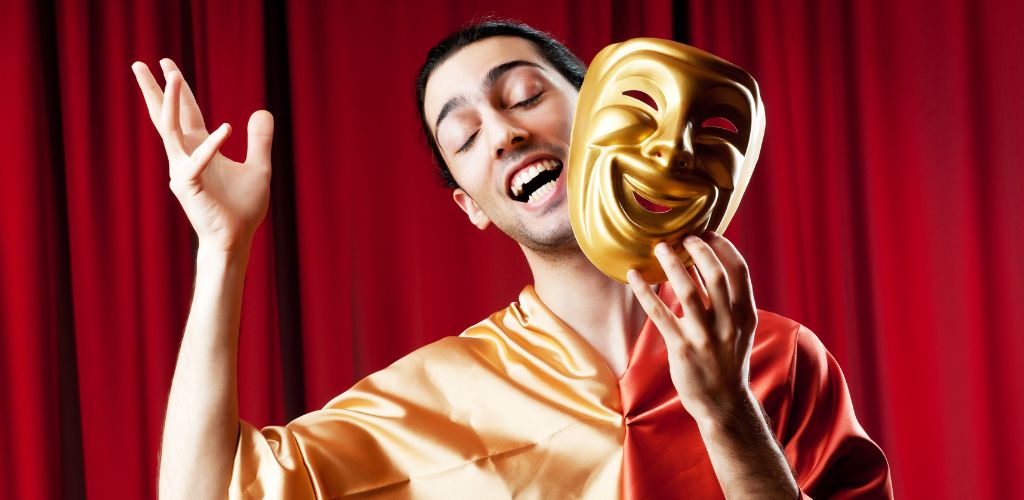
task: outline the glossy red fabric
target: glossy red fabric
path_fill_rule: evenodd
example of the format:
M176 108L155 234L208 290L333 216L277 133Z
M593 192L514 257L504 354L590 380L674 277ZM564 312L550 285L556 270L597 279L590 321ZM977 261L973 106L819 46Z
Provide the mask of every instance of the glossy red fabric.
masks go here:
M762 405L774 434L796 474L797 482L806 498L892 498L893 494L888 464L884 454L858 423L842 371L814 333L790 319L759 309L750 369L750 387ZM623 486L625 499L720 499L724 497L695 421L683 408L670 378L666 348L660 332L648 318L640 332L628 366L619 383L626 430L623 455ZM663 285L659 294L678 316L681 308L670 286Z

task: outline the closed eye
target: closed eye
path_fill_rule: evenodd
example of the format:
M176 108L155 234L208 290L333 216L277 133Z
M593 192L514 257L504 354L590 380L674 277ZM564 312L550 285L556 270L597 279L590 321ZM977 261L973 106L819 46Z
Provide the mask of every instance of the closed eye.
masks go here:
M657 103L648 93L638 90L628 90L623 92L623 96L624 95L631 97L644 103L648 106L656 111L659 110Z
M734 123L728 119L718 116L705 119L701 124L701 128L715 128L727 131L733 133L738 133L738 130Z
M513 109L518 108L525 108L530 106L537 102L544 92L540 92L534 96L527 99L519 102L512 106Z
M467 140L456 152L457 154L465 151L469 149L474 143L479 131L472 134Z

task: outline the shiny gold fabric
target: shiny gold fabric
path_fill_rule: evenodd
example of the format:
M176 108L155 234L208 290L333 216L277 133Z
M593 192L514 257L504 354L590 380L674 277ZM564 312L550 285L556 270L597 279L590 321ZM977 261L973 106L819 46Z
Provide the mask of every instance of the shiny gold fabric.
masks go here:
M482 499L494 498L599 499L636 498L723 498L695 424L678 401L669 379L664 345L652 322L644 325L624 376L618 381L595 350L542 305L531 286L525 288L517 301L456 337L448 337L416 351L363 380L325 406L286 425L258 429L243 421L229 490L231 498L407 498ZM805 493L877 498L891 495L886 458L856 422L840 370L812 333L790 320L762 311L751 362L751 388L763 403ZM669 286L663 284L660 295L678 314L679 306Z
M670 40L639 38L608 46L595 57L588 70L579 95L568 159L567 184L570 218L576 238L587 257L605 274L625 284L627 271L634 268L651 284L665 281L665 273L653 253L653 247L662 240L674 245L687 235L712 230L723 233L739 205L758 158L765 127L765 113L757 83L746 71L705 51Z

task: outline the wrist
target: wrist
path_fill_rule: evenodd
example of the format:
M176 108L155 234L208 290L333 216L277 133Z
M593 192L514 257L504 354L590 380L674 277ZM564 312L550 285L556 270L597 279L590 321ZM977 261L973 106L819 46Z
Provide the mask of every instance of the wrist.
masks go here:
M228 245L219 243L207 242L200 240L197 250L197 262L201 263L216 264L229 264L244 263L248 260L251 249L251 240L247 240Z
M198 282L220 282L225 280L229 282L239 282L243 280L250 253L250 248L247 244L233 248L227 248L217 245L205 245L200 241L196 256L196 274Z
M703 414L695 417L698 427L702 433L713 432L735 432L742 429L750 429L765 425L763 415L760 404L749 388L743 387L734 396L723 400L711 407Z

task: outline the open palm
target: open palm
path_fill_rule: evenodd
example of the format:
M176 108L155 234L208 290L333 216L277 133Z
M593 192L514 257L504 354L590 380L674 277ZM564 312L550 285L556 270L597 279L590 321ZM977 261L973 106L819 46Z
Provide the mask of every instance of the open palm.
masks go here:
M207 130L194 96L173 61L164 58L161 63L167 86L162 91L146 64L137 61L132 66L145 99L152 120L163 140L169 163L170 188L180 202L202 245L210 245L227 252L248 245L254 232L267 213L271 172L271 150L273 130L273 119L269 112L261 110L252 114L248 126L248 148L245 163L240 163L223 156L219 150L231 132L229 124L223 124L211 134Z

